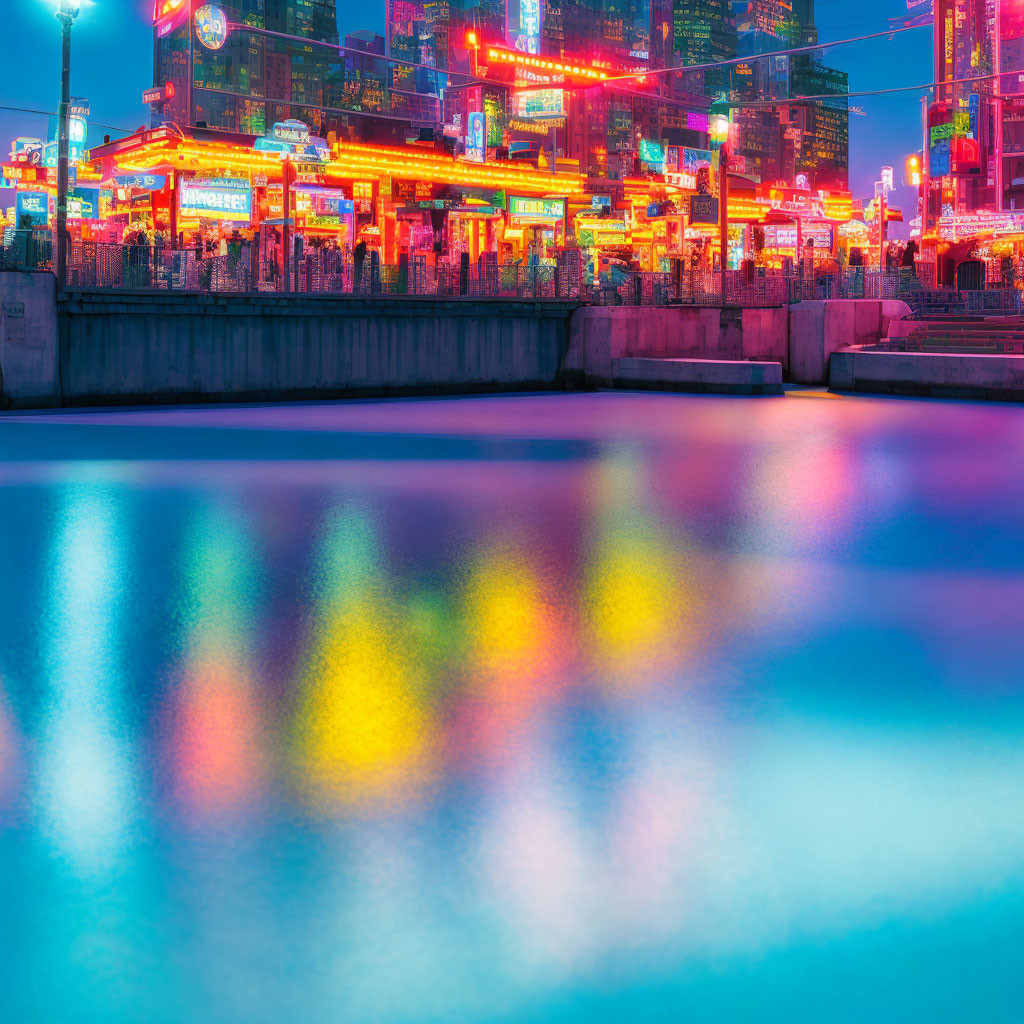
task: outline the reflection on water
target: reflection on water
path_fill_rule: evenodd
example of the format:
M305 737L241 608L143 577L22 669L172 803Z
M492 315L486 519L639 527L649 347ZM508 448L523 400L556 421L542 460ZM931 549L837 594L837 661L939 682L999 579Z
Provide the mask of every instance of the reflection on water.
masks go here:
M430 703L431 680L421 674L418 652L401 607L392 592L389 567L377 537L375 524L365 508L347 503L328 515L319 545L311 628L298 685L294 743L298 785L318 804L360 805L383 811L424 786L432 772L436 748Z
M84 876L109 870L124 853L134 809L136 784L125 719L126 687L122 654L127 640L122 588L128 568L124 560L120 498L115 489L98 484L76 483L62 489L53 533L48 578L50 590L40 637L44 651L40 684L44 689L40 719L37 725L38 753L32 772L40 831L55 854Z
M247 534L248 516L240 505L207 501L185 528L184 565L180 576L182 632L179 664L171 669L174 674L165 696L166 750L161 756L168 771L173 799L185 815L224 823L251 806L267 783L270 737L264 732L262 699L253 671L251 646L256 635L253 541Z
M1024 596L1024 491L1011 466L976 466L994 455L977 406L939 406L964 423L960 441L932 449L906 416L913 403L804 403L803 431L794 430L792 405L596 396L613 423L627 401L658 424L647 438L629 417L577 459L486 463L137 463L19 470L0 487L0 552L8 569L0 614L0 890L18 941L8 940L1 977L6 1020L376 1021L1013 1019L1024 875L1024 711L1019 614ZM919 469L946 459L973 481L962 497ZM465 404L438 403L439 428ZM420 418L422 403L385 406Z

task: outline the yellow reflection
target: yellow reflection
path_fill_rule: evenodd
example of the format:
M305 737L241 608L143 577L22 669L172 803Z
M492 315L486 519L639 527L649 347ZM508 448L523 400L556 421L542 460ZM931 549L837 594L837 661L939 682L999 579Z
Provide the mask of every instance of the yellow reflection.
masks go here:
M185 600L186 662L180 684L172 696L172 771L176 799L188 812L202 816L243 809L259 795L266 775L265 734L259 710L259 693L252 674L249 646L254 637L250 539L237 526L243 519L238 509L223 513L209 512L196 519L188 548L187 591Z
M583 596L592 658L609 681L627 684L648 679L652 674L678 664L690 651L695 639L695 616L698 602L691 559L645 506L647 499L636 458L623 453L607 461L598 469L595 526L591 560L587 570Z
M486 551L476 562L467 584L465 612L471 659L477 684L485 684L492 698L521 700L525 697L524 686L532 687L553 671L564 666L569 652L563 644L565 637L564 616L521 548L509 546Z
M298 782L310 800L323 806L365 806L403 801L416 792L433 776L432 716L427 704L412 628L385 585L377 536L366 512L350 505L339 512L328 528L320 559L320 584L310 649L300 682L300 701L295 724Z

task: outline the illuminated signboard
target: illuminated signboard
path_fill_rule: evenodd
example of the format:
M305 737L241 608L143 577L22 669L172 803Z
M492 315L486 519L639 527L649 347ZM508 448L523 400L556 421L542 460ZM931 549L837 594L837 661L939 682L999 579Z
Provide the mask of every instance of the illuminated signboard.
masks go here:
M69 161L72 167L83 161L85 156L86 136L86 121L78 117L69 117ZM43 166L57 168L58 158L58 117L54 115L49 117L48 126L49 143L45 149L44 153Z
M509 131L525 133L541 136L547 136L553 128L565 127L566 118L559 118L554 121L546 120L542 121L511 118L508 124Z
M179 191L179 206L182 216L214 220L249 222L251 218L251 193L248 179L221 178L217 179L194 179L183 182Z
M141 174L129 174L115 175L114 179L117 185L122 188L137 189L148 191L159 191L163 189L166 182L166 176L160 175L140 173Z
M509 211L511 216L526 220L550 221L563 219L565 215L565 199L540 199L524 197L509 196Z
M488 60L512 65L516 69L532 69L539 73L538 76L551 81L561 80L567 77L596 80L603 80L609 76L606 72L582 64L550 59L497 48L488 48Z
M640 139L639 155L642 162L659 169L663 167L665 160L665 150L661 143L655 142L650 140Z
M43 143L40 139L28 137L17 137L12 141L10 149L10 158L12 162L35 165L41 165L43 157Z
M330 158L330 148L324 139L312 135L309 127L302 122L294 119L275 123L267 136L256 140L255 145L256 150L296 155L310 162L327 162Z
M197 38L207 49L216 50L222 48L227 38L228 30L227 17L222 9L213 5L205 5L196 10L194 20Z
M163 37L171 33L185 23L188 17L189 5L189 0L156 0L154 7L153 20L157 35Z
M18 192L16 199L16 224L21 225L23 217L28 217L32 224L46 224L48 219L49 201L48 193L42 192Z
M465 155L467 159L477 162L484 162L486 155L486 119L484 113L479 111L471 111L468 117L468 129L466 138Z
M513 113L520 118L532 118L548 115L561 115L565 113L564 90L553 88L542 88L518 91L513 96Z
M143 104L155 105L162 104L174 97L176 92L173 82L167 82L164 86L151 88L143 91L142 100Z
M680 170L685 177L693 182L692 187L701 194L710 194L713 190L717 173L719 160L719 154L709 150L695 149L686 147L682 149Z
M68 192L68 200L67 215L70 220L94 220L99 216L100 190L96 189L77 188Z
M520 18L521 38L523 45L523 49L526 53L535 54L539 52L542 18L542 9L541 0L520 0Z
M627 232L625 222L621 219L604 218L597 220L578 218L575 223L575 231L577 244L584 247L603 245L625 245Z

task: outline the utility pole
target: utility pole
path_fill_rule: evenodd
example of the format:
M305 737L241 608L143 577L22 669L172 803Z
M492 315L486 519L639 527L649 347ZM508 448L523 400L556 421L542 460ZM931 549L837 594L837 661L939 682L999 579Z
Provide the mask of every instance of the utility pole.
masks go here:
M720 286L721 298L723 309L727 304L728 256L728 154L727 146L723 145L720 151L720 206L719 213L721 254L720 261Z
M929 93L925 92L921 97L922 105L922 119L923 141L921 194L923 198L921 214L921 252L923 258L925 240L928 232L929 224L930 184L930 143L928 117L929 105Z
M290 160L286 155L282 167L282 223L284 290L288 293L291 289L290 277L291 259L291 233L290 229L291 221L291 185L293 178L293 166Z
M79 7L71 0L62 0L55 15L61 24L62 38L61 94L58 112L58 149L56 219L56 274L58 291L64 290L67 282L67 198L69 179L70 93L71 28L79 13Z

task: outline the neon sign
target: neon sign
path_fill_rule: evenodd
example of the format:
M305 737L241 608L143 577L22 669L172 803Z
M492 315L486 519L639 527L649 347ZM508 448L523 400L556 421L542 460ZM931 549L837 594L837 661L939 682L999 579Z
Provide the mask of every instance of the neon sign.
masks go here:
M158 37L164 37L179 28L188 19L189 0L157 0L154 6L153 21Z
M180 212L182 216L217 220L249 222L251 218L251 194L248 179L193 179L182 183L179 193Z
M527 120L513 117L508 120L508 131L520 132L542 136L547 136L553 126L557 128L564 127L565 118L559 118L557 125L550 121Z
M543 72L554 72L561 76L601 80L608 78L605 72L583 65L549 60L543 57L532 56L518 52L494 48L488 48L488 60L511 64L519 68L528 68Z
M465 153L466 159L478 162L484 162L486 155L486 122L485 113L478 111L469 112L468 123L468 132L466 138Z
M509 196L509 211L511 216L523 219L535 219L547 221L563 219L565 214L565 199L537 199L525 197Z
M222 9L213 5L206 5L196 10L194 20L197 38L207 49L216 50L222 48L227 38L228 30L227 17Z
M542 89L524 90L513 94L513 110L516 116L523 118L530 118L548 115L553 115L557 116L565 113L564 100L564 91L560 89Z
M521 0L520 7L520 15L522 36L525 52L536 55L539 51L541 24L542 17L540 0Z

